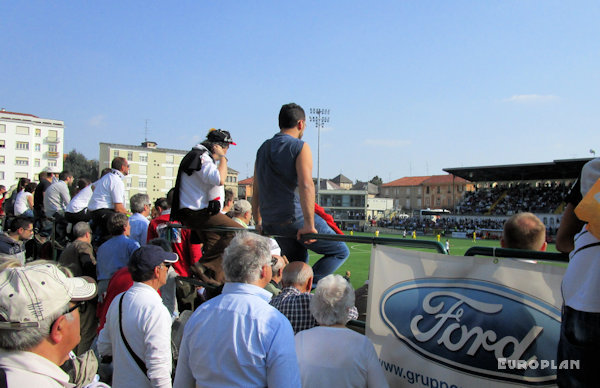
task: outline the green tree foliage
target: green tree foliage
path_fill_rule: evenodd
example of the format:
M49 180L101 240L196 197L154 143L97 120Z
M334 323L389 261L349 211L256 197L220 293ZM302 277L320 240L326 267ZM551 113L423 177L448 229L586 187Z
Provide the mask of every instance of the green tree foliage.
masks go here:
M374 176L369 182L378 186L378 187L382 185L383 183L382 179L378 176Z
M64 161L64 170L71 171L75 179L82 178L86 178L93 182L97 180L99 175L99 162L96 160L89 160L82 154L73 149L74 150L70 151Z

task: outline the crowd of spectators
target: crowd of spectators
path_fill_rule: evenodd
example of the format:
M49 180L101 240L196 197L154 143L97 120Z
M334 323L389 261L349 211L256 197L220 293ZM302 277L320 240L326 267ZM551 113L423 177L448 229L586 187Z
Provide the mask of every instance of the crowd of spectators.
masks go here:
M394 217L390 220L379 220L376 226L392 228L400 230L413 231L421 231L425 233L432 231L444 231L449 233L454 232L470 232L482 229L502 229L504 222L502 219L480 218L442 217L419 216L414 216L410 217Z
M457 214L466 215L476 214L499 215L508 215L520 212L543 213L551 213L555 211L563 201L570 187L562 183L552 184L553 185L535 187L525 184L518 184L509 186L505 185L497 185L492 188L478 188L476 191L466 192L464 198L457 207Z

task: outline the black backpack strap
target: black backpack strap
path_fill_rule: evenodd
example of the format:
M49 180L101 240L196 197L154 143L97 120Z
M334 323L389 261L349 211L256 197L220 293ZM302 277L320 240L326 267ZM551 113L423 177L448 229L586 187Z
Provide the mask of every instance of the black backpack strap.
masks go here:
M129 344L124 335L122 324L122 305L125 293L121 297L119 304L119 323L120 333L123 341L126 347L130 354L136 362L143 373L147 376L147 368L143 360L138 357L132 349Z

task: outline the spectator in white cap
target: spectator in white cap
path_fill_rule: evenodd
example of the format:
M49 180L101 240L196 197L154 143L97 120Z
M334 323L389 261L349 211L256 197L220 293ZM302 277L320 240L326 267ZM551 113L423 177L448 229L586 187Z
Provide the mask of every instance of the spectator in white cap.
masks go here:
M235 201L233 208L233 220L245 228L249 228L248 227L252 218L252 207L249 201L242 199Z
M265 286L265 290L269 291L274 297L280 294L282 289L281 282L283 274L283 270L285 266L289 263L286 257L281 255L281 249L278 244L274 239L270 239L270 247L272 259L272 278L270 282Z
M97 344L99 353L103 356L112 356L114 369L113 376L113 387L171 387L172 358L171 353L171 316L157 291L167 282L168 267L178 260L178 256L155 245L146 245L133 252L129 261L128 268L134 282L130 289L114 298L109 308L104 328L100 332Z
M89 277L68 278L52 263L27 267L10 268L0 272L0 368L5 372L6 382L5 386L14 387L73 387L69 382L69 376L59 366L69 359L69 353L80 342L80 328L78 307L96 295L97 289L95 282Z

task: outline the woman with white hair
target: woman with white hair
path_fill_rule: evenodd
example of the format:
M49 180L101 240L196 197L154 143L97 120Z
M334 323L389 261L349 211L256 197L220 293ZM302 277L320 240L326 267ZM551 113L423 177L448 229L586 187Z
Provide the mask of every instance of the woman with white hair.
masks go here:
M341 275L329 275L319 281L310 303L310 311L320 326L299 332L295 337L296 351L300 368L301 378L303 388L312 387L389 387L372 343L368 338L345 327L348 320L348 310L354 306L354 291L351 285Z

